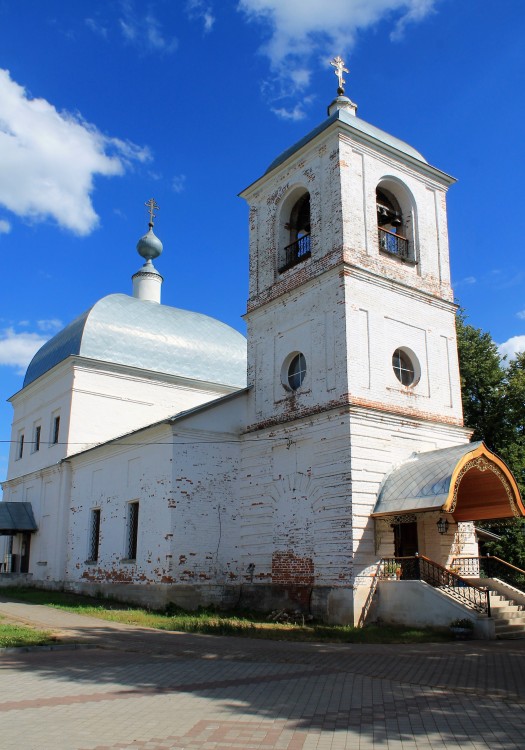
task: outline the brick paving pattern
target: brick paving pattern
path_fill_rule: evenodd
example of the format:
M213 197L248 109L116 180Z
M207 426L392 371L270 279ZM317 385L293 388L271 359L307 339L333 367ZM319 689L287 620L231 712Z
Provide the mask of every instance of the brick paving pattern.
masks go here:
M455 747L467 750L521 750L525 744L525 641L376 646L289 643L165 633L113 624L45 608L0 601L0 614L61 630L63 641L79 642L93 647L7 652L0 655L0 747L4 750L263 750L442 750Z

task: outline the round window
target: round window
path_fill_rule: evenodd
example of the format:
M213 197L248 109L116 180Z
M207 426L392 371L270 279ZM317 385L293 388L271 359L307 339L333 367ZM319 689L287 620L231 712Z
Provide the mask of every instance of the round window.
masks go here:
M396 349L392 357L392 366L397 379L405 386L413 386L418 378L414 364L407 352L402 349Z
M288 385L292 390L297 390L302 384L306 375L306 361L304 355L301 353L297 353L291 360L288 369L287 377Z

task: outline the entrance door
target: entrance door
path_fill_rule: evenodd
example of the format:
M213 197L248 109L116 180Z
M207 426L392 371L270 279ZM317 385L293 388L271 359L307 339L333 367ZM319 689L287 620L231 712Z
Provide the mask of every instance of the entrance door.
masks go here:
M30 547L31 533L24 533L22 536L21 548L20 569L20 573L29 573L29 563Z
M408 523L401 523L394 525L394 541L395 557L405 557L414 556L418 551L417 522L410 522Z

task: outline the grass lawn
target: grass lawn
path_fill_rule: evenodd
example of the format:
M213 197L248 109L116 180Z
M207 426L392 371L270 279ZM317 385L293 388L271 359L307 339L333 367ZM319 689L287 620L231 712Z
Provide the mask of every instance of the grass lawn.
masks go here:
M27 626L8 623L2 618L0 618L0 648L44 645L56 641L50 632L46 631L37 630Z
M317 624L294 625L269 622L264 615L256 613L228 613L205 610L190 612L171 606L167 612L155 612L107 599L97 599L65 592L18 588L0 589L2 594L16 600L51 606L79 614L91 615L106 620L163 630L220 635L252 637L279 640L362 643L419 643L448 641L451 637L448 632L434 629L370 625L363 628Z

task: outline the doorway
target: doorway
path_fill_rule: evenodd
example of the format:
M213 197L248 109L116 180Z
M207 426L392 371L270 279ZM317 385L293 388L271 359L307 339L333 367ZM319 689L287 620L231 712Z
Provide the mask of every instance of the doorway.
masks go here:
M22 534L21 548L20 563L20 573L29 573L29 564L30 548L31 534L26 532Z
M413 557L418 551L418 543L417 522L411 522L407 523L400 523L393 525L394 535L394 551L395 557Z

